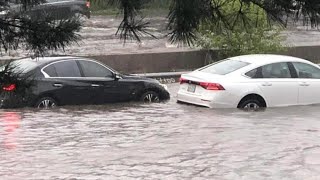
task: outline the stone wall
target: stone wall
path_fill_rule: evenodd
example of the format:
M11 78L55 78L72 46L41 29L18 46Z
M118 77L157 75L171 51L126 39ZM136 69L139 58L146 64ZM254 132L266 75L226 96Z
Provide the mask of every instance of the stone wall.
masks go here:
M211 62L219 60L217 57L217 50L206 51L204 50L194 50L190 51L175 52L163 53L157 53L137 54L115 55L95 56L89 57L95 59L96 59L108 65L121 72L136 73L146 73L165 72L184 71L193 70L201 67ZM281 53L284 55L288 55L302 58L318 63L320 62L320 46L304 46L302 47L295 47L289 48L287 52Z
M217 50L206 51L204 50L189 50L189 51L157 53L130 54L112 55L88 56L88 58L96 59L113 68L121 72L126 73L148 73L165 72L188 71L196 69L205 65L210 62L217 61ZM295 47L289 48L287 52L281 54L287 55L294 56L302 58L318 63L320 62L320 46L305 46L301 47ZM7 61L1 61L0 63L3 63Z

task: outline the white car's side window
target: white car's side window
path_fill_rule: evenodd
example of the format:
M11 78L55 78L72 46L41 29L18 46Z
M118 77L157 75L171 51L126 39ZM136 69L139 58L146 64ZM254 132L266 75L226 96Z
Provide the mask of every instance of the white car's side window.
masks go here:
M289 68L287 64L288 63L276 63L272 64L266 65L262 67L262 72L263 78L291 78L291 76Z
M297 72L298 77L301 78L316 79L320 79L320 69L311 65L305 63L295 62L293 64Z
M287 64L288 63L274 63L272 64L266 65L255 69L250 71L247 73L245 74L249 77L254 78L291 78L291 75L290 70Z
M245 75L251 78L260 78L263 76L261 75L262 76L258 75L258 68L260 70L261 67L254 69L246 73Z

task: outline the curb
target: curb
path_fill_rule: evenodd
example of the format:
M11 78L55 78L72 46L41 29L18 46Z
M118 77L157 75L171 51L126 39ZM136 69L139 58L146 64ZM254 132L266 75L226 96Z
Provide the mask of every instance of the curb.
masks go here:
M175 83L179 82L179 79L183 73L184 74L189 73L189 71L185 71L187 72L169 72L153 73L136 74L132 74L135 75L142 77L152 78L157 80L161 83L164 84L168 84Z

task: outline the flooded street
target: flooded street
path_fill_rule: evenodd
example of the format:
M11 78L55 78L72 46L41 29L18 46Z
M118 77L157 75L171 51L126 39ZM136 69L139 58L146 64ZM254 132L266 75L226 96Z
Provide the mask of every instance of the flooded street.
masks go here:
M133 103L99 106L64 107L51 111L40 111L31 109L15 110L0 110L0 179L10 180L29 179L145 179L246 179L298 179L320 179L320 106L311 106L269 109L258 112L246 112L236 109L216 110L180 104L176 104L175 94L178 88L178 84L171 84L169 88L173 96L170 102L152 105Z
M186 46L178 47L177 45L169 43L168 40L167 34L171 32L166 29L168 21L166 15L153 16L145 18L145 21L150 22L149 32L153 34L157 39L146 36L141 37L142 42L138 43L135 41L127 41L125 45L117 34L118 27L122 20L121 16L93 16L89 19L85 19L83 22L83 26L79 34L82 38L80 42L74 43L63 50L48 52L50 53L62 55L87 56L112 55L126 54L147 53L176 52L181 52L200 49L196 47L191 48ZM304 26L301 21L297 23L291 23L288 28L281 33L284 38L283 45L288 47L303 46L320 46L320 33L319 29L313 29L308 26ZM15 59L27 56L29 56L31 52L20 49L1 54L0 60Z

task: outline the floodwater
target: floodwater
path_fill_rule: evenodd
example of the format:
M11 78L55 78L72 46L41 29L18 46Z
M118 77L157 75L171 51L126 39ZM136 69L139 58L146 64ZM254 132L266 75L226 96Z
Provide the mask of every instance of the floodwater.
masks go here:
M313 179L320 179L320 106L309 106L271 109L255 112L246 112L235 109L216 110L175 103L175 94L179 85L174 84L169 87L173 95L172 100L166 103L148 105L135 103L99 106L65 107L50 111L46 110L40 111L31 109L5 110L0 110L0 178L5 180L36 179L137 179L227 179L233 180L238 179L286 179L290 180Z
M116 54L126 54L164 52L175 52L188 51L198 49L184 46L179 46L169 43L167 35L169 32L166 28L168 21L165 15L161 15L157 16L152 16L145 19L146 21L150 22L150 26L147 30L158 38L157 39L151 38L148 36L141 37L142 42L138 43L135 41L128 40L125 45L120 37L115 35L122 20L121 16L93 16L89 19L87 19L83 22L83 26L79 34L82 38L82 40L67 47L63 50L50 52L49 53L64 55L85 56L94 56ZM320 45L320 33L319 29L313 29L308 26L303 26L302 22L299 21L295 23L290 23L289 27L282 32L283 37L287 37L283 40L283 45L290 46L316 46ZM16 59L20 57L30 56L30 51L21 50L10 51L7 53L2 53L0 59Z

